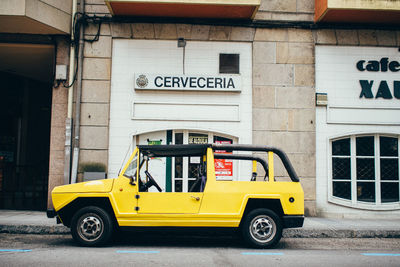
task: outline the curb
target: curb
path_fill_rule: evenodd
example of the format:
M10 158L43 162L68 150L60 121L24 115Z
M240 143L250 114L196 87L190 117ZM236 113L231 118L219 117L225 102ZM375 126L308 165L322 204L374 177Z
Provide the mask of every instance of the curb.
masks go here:
M68 234L70 233L70 229L64 226L49 226L27 225L0 225L0 233L17 234L49 234L53 235L64 234Z
M321 229L305 229L300 228L296 229L287 229L283 230L283 237L286 238L400 238L400 230L343 230ZM0 233L17 234L38 234L57 235L61 235L70 234L70 229L62 225L54 226L23 225L0 225Z
M286 238L400 238L400 230L342 230L320 229L317 230L313 229L285 229L283 232L283 237Z

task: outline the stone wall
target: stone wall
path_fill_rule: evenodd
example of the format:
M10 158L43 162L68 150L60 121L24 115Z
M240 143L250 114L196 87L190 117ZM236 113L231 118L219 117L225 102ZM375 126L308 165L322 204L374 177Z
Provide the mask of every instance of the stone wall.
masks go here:
M261 4L257 13L254 19L258 20L285 21L313 21L314 17L314 0L261 0Z
M385 30L363 29L320 29L313 32L314 39L316 44L323 45L340 45L363 46L373 46L394 47L398 47L400 44L400 30Z
M253 45L253 144L281 147L287 154L301 180L305 193L306 214L315 215L315 122L314 55L314 44L311 30L293 29L284 29L256 29ZM280 162L276 160L276 176L287 176Z
M257 13L254 19L259 20L287 21L313 21L314 17L314 4L315 0L261 0L261 3ZM110 15L109 11L103 0L85 0L85 10L88 14L105 15Z
M84 48L83 75L81 103L80 153L79 164L92 162L97 163L101 163L107 166L108 160L108 137L109 115L111 67L111 58L112 40L108 24L103 24L102 31L99 40L91 43L85 41ZM85 30L85 39L94 39L94 35L98 30L93 24Z
M50 194L53 188L56 186L64 184L64 175L65 141L65 121L67 116L68 100L68 89L61 85L57 88L53 86L52 95L51 126L50 133L49 177L48 184L49 192L47 205L50 209L52 206L51 196ZM56 64L65 65L69 65L69 41L63 37L57 37L56 40Z

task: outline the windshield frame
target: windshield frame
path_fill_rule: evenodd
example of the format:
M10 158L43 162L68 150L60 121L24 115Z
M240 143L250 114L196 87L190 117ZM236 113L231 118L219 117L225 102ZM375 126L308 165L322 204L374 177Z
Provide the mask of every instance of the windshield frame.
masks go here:
M120 176L122 176L127 178L132 179L135 181L137 180L138 173L139 159L139 151L136 147L134 151L125 165L125 166L121 172ZM127 172L131 171L130 170L131 166L136 170L132 170L132 174Z

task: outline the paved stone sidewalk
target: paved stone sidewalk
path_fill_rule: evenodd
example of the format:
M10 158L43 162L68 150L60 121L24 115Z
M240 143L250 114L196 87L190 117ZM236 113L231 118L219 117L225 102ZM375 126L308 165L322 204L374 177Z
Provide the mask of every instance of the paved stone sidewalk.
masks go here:
M332 219L312 217L306 217L303 228L288 229L284 230L283 237L302 238L400 238L400 221L392 219L372 220L338 219ZM55 218L48 219L45 212L31 211L0 210L0 233L29 234L69 234L69 228L59 224L57 226Z

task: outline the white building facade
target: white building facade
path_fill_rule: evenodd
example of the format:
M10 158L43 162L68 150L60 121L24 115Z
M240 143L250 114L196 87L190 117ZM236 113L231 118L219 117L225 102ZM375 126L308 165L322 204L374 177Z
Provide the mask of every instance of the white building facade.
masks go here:
M137 144L178 144L227 142L228 143L252 143L252 43L185 41L184 47L178 47L178 42L169 40L127 40L115 39L113 43L113 56L111 80L111 86L108 172L111 177L116 177L124 159L124 152L130 145L132 150ZM155 178L165 191L188 191L190 159L183 159L183 174L177 175L172 171L173 177L166 179L165 173L171 173L171 169L167 169L165 160L160 159L158 174ZM224 178L237 180L240 176L236 170ZM224 67L224 57L228 58L230 70Z
M317 209L326 216L354 217L400 217L399 187L399 147L400 125L400 56L398 48L388 47L343 46L316 46L316 94L326 94L328 102L316 107L316 160Z

